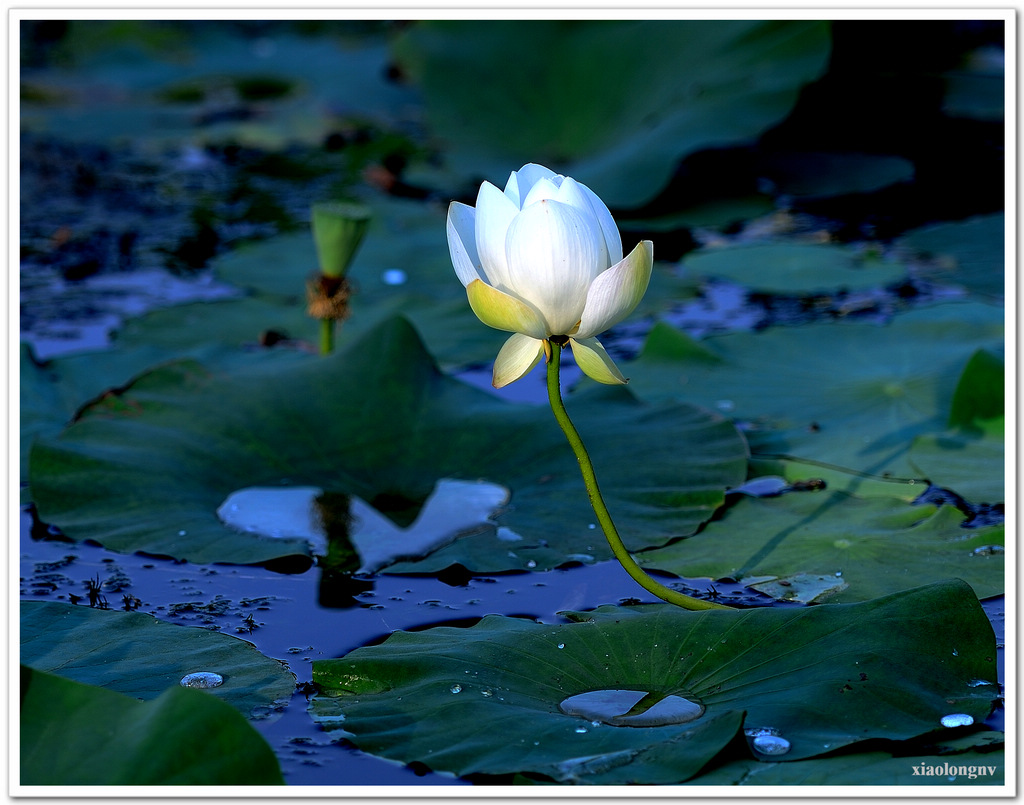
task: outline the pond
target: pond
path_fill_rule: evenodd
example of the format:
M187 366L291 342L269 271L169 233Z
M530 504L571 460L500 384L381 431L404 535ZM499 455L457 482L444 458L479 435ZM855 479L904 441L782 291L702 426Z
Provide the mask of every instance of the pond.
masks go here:
M21 501L22 785L105 785L482 786L512 793L524 785L1002 785L1004 650L1004 312L1003 17L968 21L472 22L21 22ZM611 209L624 248L654 242L648 290L599 340L629 385L607 385L566 345L560 390L591 455L609 510L642 574L716 609L688 613L647 592L614 559L572 453L549 408L543 368L495 390L491 369L508 334L484 326L468 303L444 235L449 201L477 204L477 188L539 161L585 182ZM364 238L344 271L352 299L325 355L322 324L306 315L306 281L324 259L310 229L310 206L338 199L369 212ZM512 76L505 57L525 35L539 43ZM622 120L606 120L612 99L633 104ZM152 744L125 739L150 723ZM601 76L580 70L602 52Z

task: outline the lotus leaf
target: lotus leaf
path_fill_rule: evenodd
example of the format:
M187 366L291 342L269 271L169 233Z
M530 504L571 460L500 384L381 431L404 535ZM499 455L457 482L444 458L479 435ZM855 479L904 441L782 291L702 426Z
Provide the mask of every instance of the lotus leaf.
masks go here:
M899 263L868 259L846 247L820 244L777 243L725 248L705 249L687 256L682 264L686 270L700 276L728 279L757 291L776 293L809 293L817 291L874 287L894 282L905 276L907 268Z
M206 692L174 686L152 700L141 702L129 696L21 666L20 784L24 786L143 785L223 785L246 786L284 784L278 762L270 746L234 708Z
M789 753L757 759L792 761L813 757L871 738L901 740L942 729L940 718L955 711L984 721L997 695L994 636L974 593L962 582L950 581L859 604L692 613L669 605L600 608L588 613L568 613L572 623L555 625L489 615L470 628L437 627L423 632L396 632L380 645L357 649L340 659L314 662L314 681L321 690L312 705L312 715L328 729L343 728L347 738L366 752L461 775L531 772L562 782L605 784L681 782L692 777L736 738L738 727L774 729L790 743ZM616 726L566 714L559 705L582 692L627 689L664 697L678 694L707 708L695 721L661 726Z
M412 327L403 319L392 319L333 356L281 365L254 365L234 370L208 370L192 362L178 362L146 374L122 392L99 400L59 437L37 443L31 456L30 479L40 516L75 540L93 539L114 550L167 555L199 562L260 563L287 556L309 563L306 540L263 537L224 527L215 512L231 493L254 486L309 486L357 496L395 519L395 509L418 510L441 478L491 481L512 491L510 508L494 520L523 540L514 550L492 530L456 541L445 562L464 561L460 542L489 545L468 568L482 572L555 566L585 552L600 560L611 555L600 534L587 529L593 518L576 462L548 409L533 405L511 404L440 374ZM602 388L572 396L568 404L600 470L607 499L627 543L634 550L694 532L724 500L724 489L741 482L746 470L746 444L732 424L717 414L678 403L643 404L623 390Z
M830 49L829 24L820 21L674 20L587 20L449 21L418 22L393 44L397 62L423 90L429 124L446 147L447 164L465 184L482 177L503 185L510 171L534 160L588 183L612 208L640 207L664 189L681 158L700 149L749 142L789 112L802 85L818 77L826 65Z
M971 217L962 221L937 223L911 231L901 239L900 246L913 252L922 253L936 262L932 271L937 277L954 282L983 297L1002 298L1005 294L1006 255L1005 236L1005 217L1003 213Z
M954 391L967 362L976 350L1003 343L1003 311L979 303L960 303L912 310L884 325L838 322L716 336L699 343L661 322L650 333L640 357L629 366L630 388L642 399L676 398L728 412L747 424L753 452L794 455L870 474L911 478L917 473L906 457L914 436L944 430Z
M247 641L203 629L169 624L145 613L108 611L54 602L21 602L21 662L34 668L142 699L154 699L169 687L178 686L185 675L198 672L214 672L225 681L211 691L249 717L263 717L272 712L277 702L290 700L296 679L281 662L266 657Z
M1004 588L1004 565L1002 553L984 550L1004 543L1003 526L972 529L963 528L964 515L952 506L913 505L897 499L861 498L843 492L821 491L789 493L776 498L743 498L695 536L662 548L643 552L637 558L644 566L687 575L758 582L805 573L832 577L845 583L827 598L837 602L860 601L956 576L970 583L980 598L1000 594Z

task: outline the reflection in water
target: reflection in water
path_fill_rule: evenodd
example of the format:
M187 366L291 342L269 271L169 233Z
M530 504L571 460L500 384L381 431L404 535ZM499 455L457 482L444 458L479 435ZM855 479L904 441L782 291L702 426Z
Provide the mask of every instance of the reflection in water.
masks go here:
M270 538L302 538L307 540L313 553L327 559L326 565L336 571L371 574L400 560L421 558L460 537L496 527L490 517L510 499L507 488L486 482L440 479L409 527L400 527L373 506L357 497L323 490L317 487L250 487L231 493L216 512L224 523L237 529Z

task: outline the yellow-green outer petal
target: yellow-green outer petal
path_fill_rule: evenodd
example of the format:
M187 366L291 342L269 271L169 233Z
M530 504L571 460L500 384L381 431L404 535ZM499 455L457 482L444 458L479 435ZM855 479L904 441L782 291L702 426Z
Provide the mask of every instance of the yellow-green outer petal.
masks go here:
M467 293L470 305L474 312L483 323L496 329L528 335L540 339L547 336L545 326L539 314L523 301L488 285L481 280L475 280L467 286Z
M492 385L496 388L500 388L521 378L531 371L540 360L544 353L543 340L516 333L507 340L496 357L493 369Z
M653 263L653 245L651 241L641 241L627 257L598 276L590 287L577 333L581 339L587 339L600 333L623 320L633 311L646 292L650 280Z
M604 348L596 338L590 338L578 340L572 337L569 342L577 364L583 372L596 381L606 384L625 384L627 380L618 369Z

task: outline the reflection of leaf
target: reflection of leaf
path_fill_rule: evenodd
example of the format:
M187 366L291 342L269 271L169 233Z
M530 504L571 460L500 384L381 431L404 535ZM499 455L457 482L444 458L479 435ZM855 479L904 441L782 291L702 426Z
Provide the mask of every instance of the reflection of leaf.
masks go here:
M1004 542L1003 527L963 529L963 515L953 507L913 506L899 500L881 498L860 499L844 493L823 491L787 494L777 498L742 498L719 519L709 524L700 534L659 549L648 550L636 557L644 565L688 576L735 579L791 576L800 572L832 577L847 585L829 596L828 601L859 601L952 577L968 580L980 598L1003 593L1003 554L974 555L974 549Z
M393 44L397 60L423 88L429 122L448 147L449 164L465 181L484 177L503 185L510 171L531 160L568 173L591 186L612 207L632 208L652 199L667 184L679 159L697 150L751 140L788 113L802 84L816 78L826 65L830 45L828 24L820 21L600 21L437 21L417 23Z
M357 649L341 659L314 662L314 679L323 693L314 701L313 716L329 728L342 725L351 741L366 752L460 774L534 772L557 780L605 784L682 782L732 742L741 715L747 728L776 728L792 746L784 761L813 757L869 738L905 739L939 729L941 716L960 711L981 722L991 709L996 687L969 683L995 678L995 640L985 615L968 586L951 581L856 605L691 613L672 606L610 607L571 615L573 623L558 626L490 615L468 630L442 627L414 633L397 632L380 645ZM590 690L628 689L698 699L707 709L696 721L658 727L616 727L566 715L558 707L567 698Z
M344 540L356 549L362 562L358 572L370 574L401 559L422 557L462 536L495 527L490 518L495 510L508 501L508 490L494 484L441 479L420 510L415 520L406 528L400 527L364 501L350 495L337 500L315 487L248 488L232 493L218 509L218 516L232 527L251 533L274 537L301 537L307 539L315 553L326 556L329 542L339 538L342 534L331 532L325 524L344 524Z
M874 474L891 473L898 477L913 477L915 471L905 458L912 439L919 434L943 429L952 395L966 361L976 349L1003 342L1003 311L986 305L969 303L944 305L909 311L884 326L846 322L810 325L712 337L698 344L664 323L652 330L641 356L629 366L630 387L640 398L659 399L674 397L710 407L727 405L731 415L742 421L751 419L756 427L749 434L755 452L785 453Z
M21 666L20 784L29 786L136 785L258 785L284 784L277 759L268 744L235 709L204 692L171 686L154 700L142 702L125 695Z
M259 563L279 557L308 557L305 540L263 538L226 528L215 513L229 493L252 486L312 486L358 496L385 513L422 506L439 478L484 479L511 490L511 507L496 522L522 536L511 556L508 543L489 532L464 538L432 555L434 562L465 561L485 572L557 565L582 552L600 560L610 555L600 535L586 528L593 518L575 460L547 407L511 404L441 375L407 321L393 318L334 356L211 372L189 361L172 364L143 375L112 404L101 400L59 437L36 444L30 460L30 479L40 516L74 539L94 539L110 549L174 556L197 562ZM725 489L740 482L746 470L746 444L731 423L719 416L684 404L641 404L623 390L602 388L571 397L569 406L600 470L605 496L632 550L695 531L723 501Z
M169 687L177 686L185 674L204 671L220 674L225 682L211 692L245 714L264 716L277 701L289 699L294 689L294 676L279 662L262 655L249 642L203 629L168 624L144 613L107 611L52 602L21 602L21 662L32 667L143 699L153 699Z

